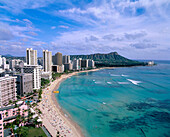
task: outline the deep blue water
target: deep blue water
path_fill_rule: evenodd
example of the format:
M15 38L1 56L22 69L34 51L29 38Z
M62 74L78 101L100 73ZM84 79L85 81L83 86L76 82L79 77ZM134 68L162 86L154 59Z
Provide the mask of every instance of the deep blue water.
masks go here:
M158 65L150 67L145 66L143 67L118 68L114 69L107 69L94 72L84 73L79 74L70 78L66 80L61 84L59 88L60 94L56 95L57 98L61 107L64 109L65 113L69 113L74 121L78 123L82 129L85 136L90 137L170 137L170 61L156 61Z

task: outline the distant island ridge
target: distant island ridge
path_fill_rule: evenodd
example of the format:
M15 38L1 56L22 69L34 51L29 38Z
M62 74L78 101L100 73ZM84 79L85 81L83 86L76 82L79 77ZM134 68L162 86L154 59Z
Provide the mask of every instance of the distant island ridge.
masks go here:
M134 66L147 65L147 63L143 62L141 62L133 60L128 59L120 55L116 52L110 52L112 53L104 54L99 53L87 55L70 55L71 60L73 60L75 58L89 59L93 59L95 61L95 65L98 67L103 67L103 66L107 67L122 66Z
M125 66L123 67L130 66L144 66L149 64L145 62L141 62L129 59L124 57L120 55L116 52L112 52L107 54L99 53L87 55L70 55L70 59L73 60L74 58L79 59L77 58L87 59L91 59L95 61L96 68L97 67L116 67L114 66L120 67L118 66L122 67ZM7 58L8 59L20 59L25 60L25 57L15 57L11 55L5 55L3 56ZM42 57L37 58L40 59L42 59Z

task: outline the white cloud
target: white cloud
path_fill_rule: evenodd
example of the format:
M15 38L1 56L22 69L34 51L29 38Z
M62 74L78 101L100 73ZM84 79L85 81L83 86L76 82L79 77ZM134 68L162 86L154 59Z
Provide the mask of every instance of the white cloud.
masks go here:
M63 25L61 25L58 27L68 29L70 27Z
M9 0L4 0L6 1L1 0L0 2L4 5L0 6L0 8L5 9L9 11L12 11L12 13L22 13L24 9L35 9L45 7L50 4L54 2L54 0L22 0L22 2L17 0L11 0L13 1Z
M56 26L52 26L51 29L56 29Z

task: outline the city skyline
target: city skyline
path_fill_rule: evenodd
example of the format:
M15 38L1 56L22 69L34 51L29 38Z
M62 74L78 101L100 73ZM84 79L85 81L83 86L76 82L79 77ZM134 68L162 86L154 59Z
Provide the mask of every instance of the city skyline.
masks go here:
M26 0L22 1L22 4L16 0L12 1L8 0L4 1L0 0L0 12L1 10L0 19L0 54L10 54L16 56L25 56L25 52L26 48L33 48L37 50L38 56L42 56L42 50L46 49L55 53L60 52L65 55L83 54L106 53L117 51L119 54L131 59L160 59L165 60L170 59L170 48L169 44L170 30L169 26L170 22L170 15L168 15L170 7L170 1L166 0L157 0L153 1L145 0L131 0L119 1L103 0L99 2L91 0L87 1L61 1L47 0L43 1L37 0L38 1Z

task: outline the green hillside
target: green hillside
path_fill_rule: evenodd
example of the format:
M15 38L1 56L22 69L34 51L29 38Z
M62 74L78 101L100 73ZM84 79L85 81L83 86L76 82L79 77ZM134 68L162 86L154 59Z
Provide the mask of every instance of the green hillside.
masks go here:
M140 62L128 59L120 55L116 52L110 52L112 53L104 54L100 54L100 53L88 55L71 55L70 57L72 61L75 58L89 59L93 59L95 61L95 65L99 67L102 66L131 66L146 65L146 63L142 62Z

